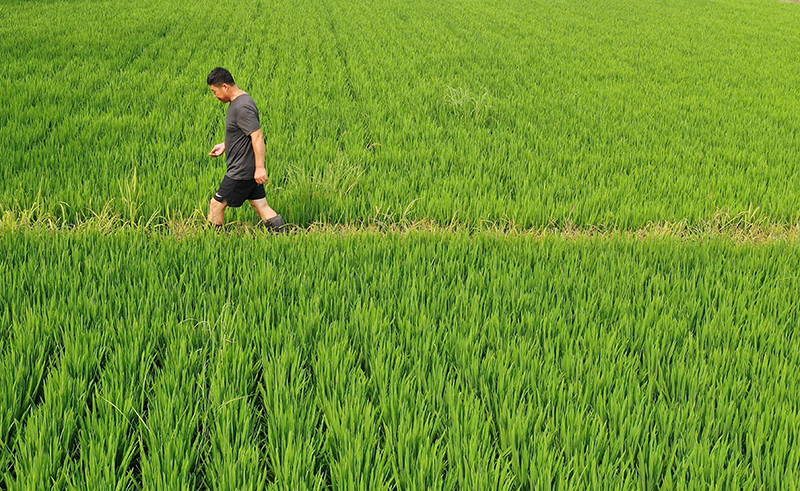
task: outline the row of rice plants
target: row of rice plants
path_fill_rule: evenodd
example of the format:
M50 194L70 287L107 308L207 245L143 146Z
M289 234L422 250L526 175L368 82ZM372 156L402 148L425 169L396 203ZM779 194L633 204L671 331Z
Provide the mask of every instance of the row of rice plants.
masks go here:
M161 489L319 489L608 488L621 489L697 487L786 489L797 484L800 455L796 445L800 405L796 392L800 351L794 329L800 317L795 292L800 254L792 242L749 247L722 241L694 242L616 238L570 239L434 233L227 237L209 233L182 240L135 232L104 236L94 233L45 234L32 231L2 234L0 316L12 320L0 353L4 386L16 388L1 399L4 489L134 487Z
M84 419L92 408L89 404L103 360L106 339L102 332L93 330L82 330L76 332L64 332L62 350L58 355L58 365L49 372L43 387L42 402L31 410L24 427L19 433L14 444L13 476L8 481L8 489L28 489L32 490L48 488L65 489L75 480L77 466L74 459L78 454Z
M226 65L261 106L268 143L267 162L272 179L269 197L289 220L304 225L317 221L343 223L371 217L377 212L470 224L508 220L527 227L567 222L637 228L653 220L707 220L721 209L735 213L755 206L777 222L797 221L798 101L791 95L798 76L796 25L800 8L782 1L728 0L711 4L683 1L666 5L643 2L448 1L377 4L361 0L271 3L268 9L255 0L241 1L223 11L212 3L130 2L123 13L109 4L79 0L65 12L60 3L0 5L0 47L9 57L3 73L21 85L0 108L0 145L9 150L0 172L0 210L25 209L38 194L44 210L78 220L109 205L126 215L187 216L204 207L223 174L224 163L205 156L212 143L222 139L224 112L205 87L205 75L213 66Z
M157 373L157 359L161 349L161 336L151 332L143 335L145 331L137 321L130 323L122 321L113 326L109 350L96 389L90 402L91 411L86 414L82 423L79 442L80 454L73 484L79 489L130 489L136 486L141 476L142 433L149 437L149 427L145 422L152 392L153 380Z
M45 324L40 313L29 317L27 321L17 317L13 323L9 320L10 329L4 334L3 364L0 373L3 386L0 417L0 474L3 482L11 480L16 444L32 410L41 400L44 383L52 363L55 346L54 334L50 330L40 327Z
M289 322L287 316L270 326L262 336L257 340L262 371L258 387L258 405L261 409L265 431L264 442L267 463L273 477L276 489L293 490L316 490L328 487L329 479L323 470L324 466L322 453L323 437L321 430L321 411L316 402L316 388L310 363L312 346L307 341L307 333L319 326L319 318L309 311L298 315L295 322Z
M211 451L206 469L207 477L211 489L232 491L263 489L268 476L264 468L259 419L254 408L258 378L256 349L245 330L237 327L246 325L249 319L233 315L222 315L213 327L210 349L214 370L210 380L209 403L209 413L206 419L207 431L211 440Z
M152 381L152 390L149 395L147 409L139 428L141 484L145 489L166 489L185 490L196 489L202 485L204 476L201 470L208 451L208 441L203 435L203 425L208 408L207 374L209 358L204 332L181 323L172 330L165 329L165 350L161 359L162 367L156 379ZM137 334L147 338L159 333L144 331Z

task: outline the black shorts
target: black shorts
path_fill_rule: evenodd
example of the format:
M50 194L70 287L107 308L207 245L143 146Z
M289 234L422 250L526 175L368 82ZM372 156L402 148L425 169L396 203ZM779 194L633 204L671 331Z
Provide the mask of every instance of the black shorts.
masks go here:
M217 192L213 198L222 203L227 202L227 206L234 208L239 207L243 204L245 200L254 200L261 199L266 197L265 190L263 184L257 184L254 179L246 180L236 180L225 176Z

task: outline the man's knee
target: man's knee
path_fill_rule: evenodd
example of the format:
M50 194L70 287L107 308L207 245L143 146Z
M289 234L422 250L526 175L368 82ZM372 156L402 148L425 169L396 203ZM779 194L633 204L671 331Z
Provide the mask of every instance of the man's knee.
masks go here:
M259 198L261 199L249 200L251 205L259 215L262 220L265 220L274 217L276 213L268 204L266 198Z

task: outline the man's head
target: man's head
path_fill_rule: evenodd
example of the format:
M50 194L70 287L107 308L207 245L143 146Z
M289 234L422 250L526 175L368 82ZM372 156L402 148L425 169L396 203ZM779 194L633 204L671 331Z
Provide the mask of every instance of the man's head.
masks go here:
M227 70L218 66L211 71L207 78L207 82L215 97L222 102L230 102L234 93L237 88L231 73Z

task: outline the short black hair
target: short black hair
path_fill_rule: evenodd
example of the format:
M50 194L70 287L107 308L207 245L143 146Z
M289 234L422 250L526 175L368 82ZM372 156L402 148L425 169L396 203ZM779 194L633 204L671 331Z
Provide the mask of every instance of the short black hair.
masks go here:
M210 87L212 85L218 87L222 86L224 84L235 85L235 83L231 73L223 67L218 67L213 69L210 73L207 78L207 83Z

